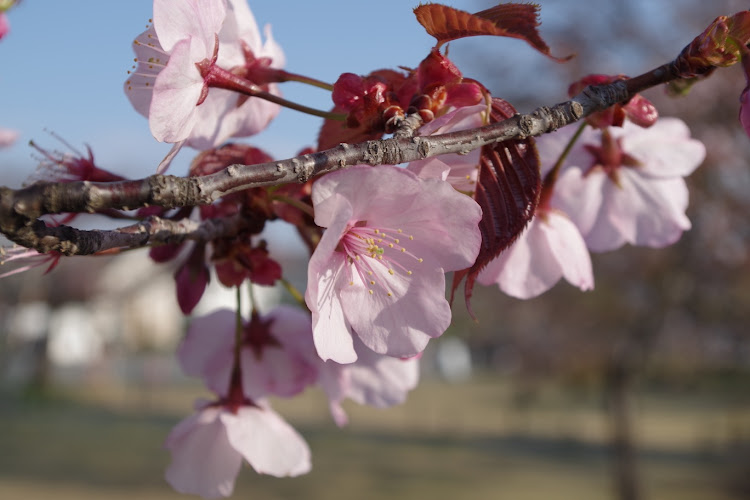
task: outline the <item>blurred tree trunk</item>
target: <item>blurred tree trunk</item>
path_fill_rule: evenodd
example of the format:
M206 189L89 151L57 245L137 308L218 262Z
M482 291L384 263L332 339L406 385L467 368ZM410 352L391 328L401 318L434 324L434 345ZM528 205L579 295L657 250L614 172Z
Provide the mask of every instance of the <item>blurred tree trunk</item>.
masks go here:
M634 421L631 405L633 375L630 364L627 359L615 359L606 374L605 381L605 386L608 403L608 409L611 422L614 485L618 500L643 500L640 478L636 461L636 455L633 425Z

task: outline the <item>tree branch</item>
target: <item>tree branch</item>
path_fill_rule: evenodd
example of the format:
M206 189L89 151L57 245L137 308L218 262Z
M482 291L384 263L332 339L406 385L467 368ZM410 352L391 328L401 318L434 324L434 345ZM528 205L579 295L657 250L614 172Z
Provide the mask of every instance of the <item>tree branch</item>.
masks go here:
M43 253L54 251L67 255L85 255L109 249L170 242L176 238L209 239L229 234L238 229L235 222L207 221L191 230L169 221L154 218L129 227L111 231L83 231L64 226L48 227L38 218L45 214L97 212L109 210L126 210L155 205L166 209L209 204L228 194L250 188L298 182L303 183L312 177L357 164L381 165L403 163L451 153L465 154L488 144L544 134L577 121L592 113L626 101L647 88L679 78L673 62L637 77L600 86L588 87L573 99L550 107L543 106L528 114L518 114L504 121L474 129L433 136L399 137L368 141L354 145L343 144L327 150L279 161L252 165L232 165L221 171L210 175L184 178L166 175L153 175L144 179L104 183L91 182L53 183L41 182L16 190L0 186L0 232L16 243Z

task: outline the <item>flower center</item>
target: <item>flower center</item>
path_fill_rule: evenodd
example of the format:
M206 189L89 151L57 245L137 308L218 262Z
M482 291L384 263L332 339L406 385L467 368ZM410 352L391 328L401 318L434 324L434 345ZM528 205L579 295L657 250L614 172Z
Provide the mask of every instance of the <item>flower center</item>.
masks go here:
M367 287L370 295L374 295L374 289L382 290L388 297L394 297L394 287L388 282L398 278L407 279L414 274L408 263L422 263L423 259L417 256L407 248L408 242L414 241L414 236L404 234L402 229L378 228L367 226L365 222L358 222L350 227L341 240L340 248L347 256L349 276L349 284L354 285L354 273L356 273Z

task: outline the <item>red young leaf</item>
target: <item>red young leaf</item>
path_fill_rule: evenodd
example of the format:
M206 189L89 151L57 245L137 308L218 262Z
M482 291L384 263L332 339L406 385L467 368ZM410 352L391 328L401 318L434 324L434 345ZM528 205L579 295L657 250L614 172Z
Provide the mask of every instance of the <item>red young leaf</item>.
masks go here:
M541 176L538 155L533 137L528 139L506 141L482 147L480 161L480 171L474 198L482 209L483 215L479 225L482 236L482 245L475 264L468 269L453 274L452 297L461 280L466 276L465 297L468 310L472 314L470 300L477 275L487 264L509 246L522 231L533 216L541 194ZM490 121L496 123L512 116L517 112L512 105L499 98L493 98Z
M417 19L423 26L429 34L436 38L439 46L446 42L464 37L484 35L511 37L524 40L537 50L551 58L561 62L573 57L558 58L551 55L550 50L537 31L539 25L538 16L539 6L534 4L524 4L508 3L498 5L489 9L473 14L440 4L429 4L421 5L414 9Z

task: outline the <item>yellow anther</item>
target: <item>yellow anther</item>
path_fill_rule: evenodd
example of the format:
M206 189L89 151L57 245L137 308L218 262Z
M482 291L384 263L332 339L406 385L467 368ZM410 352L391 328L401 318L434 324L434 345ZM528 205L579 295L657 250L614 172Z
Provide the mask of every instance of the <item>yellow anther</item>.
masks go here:
M394 275L394 271L393 269L389 269L388 271L390 275Z
M371 280L370 283L371 285L375 285L375 281L373 280Z
M354 285L354 282L352 281L348 284L350 285Z
M372 276L373 275L373 271L369 270L371 271L367 271L368 275Z
M375 234L379 234L380 231L377 229L375 229L374 232Z
M382 255L378 255L377 257L379 260L383 260L383 256Z
M394 244L392 243L391 242L388 246L390 247L388 248L394 248Z
M421 263L423 262L423 259L422 258L418 258L418 262Z
M400 251L402 252L406 252L406 249L405 248L401 248Z
M394 239L394 242L397 244L401 243L400 242L400 240L398 239Z
M413 274L412 271L408 270L410 271L407 271L407 275L412 275Z
M414 238L411 234L409 237L410 240L414 240Z
M398 234L399 233L401 233L404 231L401 229L397 229Z
M392 295L391 291L390 293L389 291L387 294L388 297L391 297Z
M369 294L373 295L372 294L374 293L373 290L368 290Z

